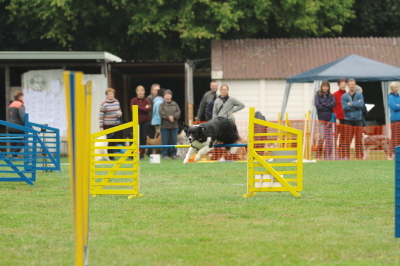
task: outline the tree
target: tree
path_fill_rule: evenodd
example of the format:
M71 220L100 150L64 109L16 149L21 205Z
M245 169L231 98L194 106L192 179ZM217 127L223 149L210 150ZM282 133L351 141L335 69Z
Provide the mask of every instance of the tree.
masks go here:
M304 1L288 0L229 0L223 1L201 0L139 0L135 1L121 0L74 1L70 0L47 0L45 5L43 0L0 0L6 15L1 17L4 26L0 30L0 42L1 50L32 50L32 46L39 50L89 50L98 51L103 50L111 52L125 59L145 60L149 59L168 60L172 59L180 60L209 57L211 39L299 37L336 36L341 34L343 24L354 17L352 9L353 0L308 0Z
M357 0L354 6L355 18L344 25L343 35L351 37L396 37L400 36L400 27L399 29L400 21L400 2L397 0L384 0L380 1L368 0Z

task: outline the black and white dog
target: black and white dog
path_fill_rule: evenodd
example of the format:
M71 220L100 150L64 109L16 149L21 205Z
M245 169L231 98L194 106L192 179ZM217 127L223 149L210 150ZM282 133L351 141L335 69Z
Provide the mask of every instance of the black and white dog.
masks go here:
M235 124L231 119L223 117L218 117L200 125L188 126L184 123L184 130L189 141L191 146L183 162L185 165L192 155L198 152L193 161L197 162L203 154L206 154L213 149L215 143L220 142L223 144L231 144L236 143L240 141L239 133ZM236 154L238 147L233 147L229 148L225 148L232 154Z

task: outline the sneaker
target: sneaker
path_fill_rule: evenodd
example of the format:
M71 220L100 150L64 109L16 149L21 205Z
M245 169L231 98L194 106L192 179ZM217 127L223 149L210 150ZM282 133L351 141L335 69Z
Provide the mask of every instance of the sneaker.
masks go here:
M163 156L162 159L169 159L169 157L167 156Z
M174 154L171 158L175 160L178 159L180 159L179 156L175 155Z

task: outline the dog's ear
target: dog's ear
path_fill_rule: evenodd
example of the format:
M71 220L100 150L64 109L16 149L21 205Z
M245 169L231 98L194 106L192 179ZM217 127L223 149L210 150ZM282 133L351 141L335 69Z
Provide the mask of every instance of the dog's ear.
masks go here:
M187 125L183 122L184 132L186 133L189 126Z

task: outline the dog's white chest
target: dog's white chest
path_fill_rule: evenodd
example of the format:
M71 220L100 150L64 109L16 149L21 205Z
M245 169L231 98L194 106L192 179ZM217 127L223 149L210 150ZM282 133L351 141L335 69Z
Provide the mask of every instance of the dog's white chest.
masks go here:
M200 142L196 140L191 143L191 145L195 148L199 150L205 146L208 146L211 140L211 139L212 138L208 137L206 142Z

